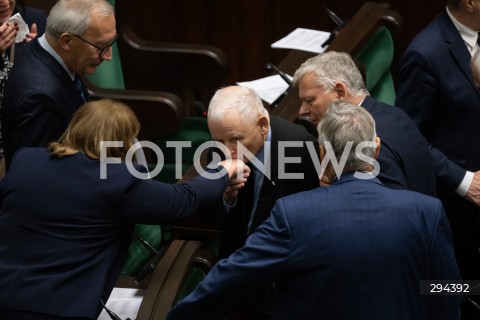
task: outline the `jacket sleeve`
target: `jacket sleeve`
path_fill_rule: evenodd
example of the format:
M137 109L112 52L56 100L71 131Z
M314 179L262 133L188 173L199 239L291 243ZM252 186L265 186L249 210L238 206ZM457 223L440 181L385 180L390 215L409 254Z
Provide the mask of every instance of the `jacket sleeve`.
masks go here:
M288 223L285 216L282 201L279 199L270 216L247 240L246 245L227 258L218 262L201 283L198 288L175 306L167 316L167 320L221 319L226 316L228 312L251 295L250 293L272 282L288 268L288 259L290 248L290 233Z
M228 183L228 174L224 171L219 171L224 167L219 167L216 169L210 169L206 171L208 177L203 174L198 176L183 184L169 184L151 179L143 180L135 184L127 194L123 203L121 211L127 220L134 223L153 224L162 224L175 222L199 212L204 207L210 205L221 197Z

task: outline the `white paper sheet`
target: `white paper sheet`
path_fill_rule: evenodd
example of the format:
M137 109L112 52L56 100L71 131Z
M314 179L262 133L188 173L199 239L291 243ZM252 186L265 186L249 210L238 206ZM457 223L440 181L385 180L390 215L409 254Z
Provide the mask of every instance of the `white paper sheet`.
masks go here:
M5 22L8 23L12 23L16 22L18 23L17 27L20 29L17 32L15 43L23 42L24 39L29 32L29 28L27 24L23 19L19 13L17 13L11 17Z
M145 290L138 289L124 288L119 288L115 287L112 292L106 304L107 308L108 308L116 314L122 319L126 320L128 317L132 320L136 319L137 314L141 304L144 294ZM110 317L104 309L97 320L111 320Z
M291 49L301 50L309 52L318 53L324 52L328 46L322 48L322 44L329 38L331 33L327 32L310 29L302 28L297 28L285 37L277 41L271 45L272 48L276 48Z
M271 104L281 95L287 90L289 84L278 75L275 75L251 81L243 82L237 82L238 85L250 88L256 91L260 98L266 102ZM291 80L292 76L287 75Z

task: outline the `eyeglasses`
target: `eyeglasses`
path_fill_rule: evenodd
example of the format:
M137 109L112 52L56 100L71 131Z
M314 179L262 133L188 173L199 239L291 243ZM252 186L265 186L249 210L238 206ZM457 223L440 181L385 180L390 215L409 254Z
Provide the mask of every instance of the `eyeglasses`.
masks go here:
M88 44L94 47L99 50L100 50L99 55L100 59L101 58L115 42L118 38L119 36L120 35L116 34L113 40L105 46L103 48L96 45L90 42L78 35L74 35L74 36Z

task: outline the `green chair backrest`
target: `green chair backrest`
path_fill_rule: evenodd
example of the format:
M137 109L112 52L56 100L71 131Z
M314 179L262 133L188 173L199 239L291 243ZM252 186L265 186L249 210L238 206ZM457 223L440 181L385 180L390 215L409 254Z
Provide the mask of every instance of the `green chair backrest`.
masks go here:
M365 84L367 89L373 97L380 101L393 105L395 102L396 92L393 77L391 71L391 67L395 53L394 48L395 50L393 38L389 30L385 26L381 26L369 41L365 45L355 58L364 65L365 73Z

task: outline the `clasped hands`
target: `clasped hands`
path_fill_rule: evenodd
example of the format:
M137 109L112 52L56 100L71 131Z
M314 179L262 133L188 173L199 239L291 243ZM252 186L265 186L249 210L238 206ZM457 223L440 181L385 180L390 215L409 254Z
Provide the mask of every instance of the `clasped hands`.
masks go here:
M223 194L224 200L229 204L233 203L238 195L238 191L245 186L247 179L250 175L250 169L242 160L236 159L230 159L228 160L223 160L218 164L221 165L226 169L229 175L229 183Z

